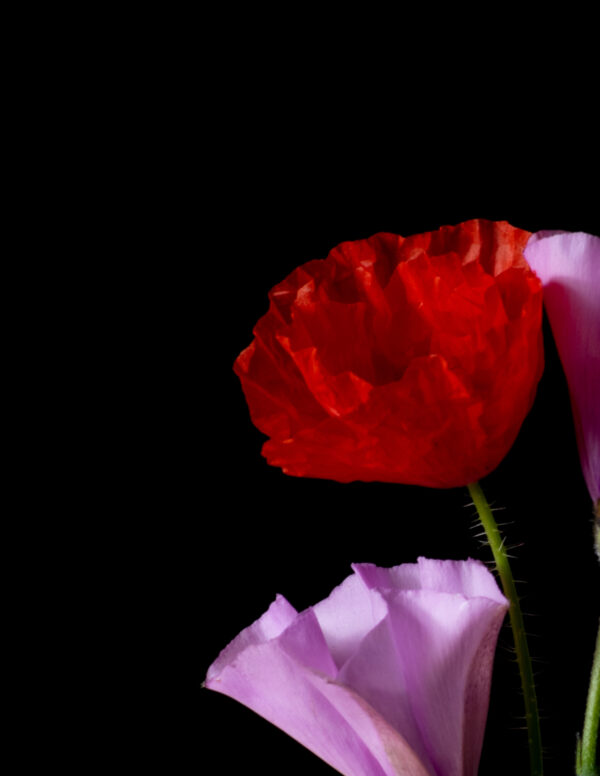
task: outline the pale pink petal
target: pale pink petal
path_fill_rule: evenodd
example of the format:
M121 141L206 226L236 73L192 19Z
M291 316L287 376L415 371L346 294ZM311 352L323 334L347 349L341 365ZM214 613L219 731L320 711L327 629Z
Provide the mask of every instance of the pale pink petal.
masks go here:
M500 590L495 579L482 562L468 558L466 561L434 560L421 557L417 560L423 589L448 593L458 593L468 598L488 598L504 607L507 605L507 600Z
M361 563L363 564L353 564L352 567L357 576L361 579L366 587L372 590L381 589L411 589L413 590L421 588L421 576L418 563L408 564L403 564L395 567L387 568L378 567L373 564Z
M475 776L480 757L488 706L495 644L508 604L489 571L478 561L439 561L420 558L418 563L419 585L412 591L404 587L406 578L415 574L415 565L408 565L409 575L405 575L403 566L390 569L379 569L369 564L357 564L353 567L367 585L373 585L373 595L380 595L387 601L389 614L361 644L338 676L373 705L392 726L403 731L406 740L429 768L446 776Z
M338 668L342 667L350 655L354 653L358 645L364 637L387 613L387 607L381 599L374 600L368 589L357 575L353 574L345 579L343 583L334 589L326 599L312 607L318 620L329 649Z
M298 613L287 601L283 596L278 595L267 611L255 622L240 633L221 653L208 670L207 679L219 674L226 665L233 662L240 653L249 646L259 644L278 636L291 624L296 620Z
M531 237L525 249L525 258L542 280L544 287L544 302L569 387L583 474L593 501L598 502L600 494L600 238L581 232L570 233L540 232Z
M503 605L507 602L493 577L481 562L471 559L464 561L436 560L419 557L417 564L404 564L389 568L381 568L371 564L353 564L352 568L370 589L388 589L409 590L426 589L449 593L456 592L468 597L487 597Z
M386 616L363 640L339 672L338 680L351 688L381 714L386 721L393 729L401 731L404 738L429 772L435 773L433 762L429 755L428 748L422 737L415 717L406 676L390 616Z
M456 594L443 594L423 590L419 591L401 591L390 596L390 617L406 682L414 718L437 772L446 776L476 776L482 746L489 699L493 661L493 650L506 609L487 598L466 599Z
M249 646L237 655L234 661L217 673L211 672L212 678L205 683L208 688L231 696L285 731L345 776L434 776L427 772L401 735L390 727L368 704L349 689L335 683L330 677L336 670L313 612L309 610L302 614L280 637ZM280 769L285 773L285 762Z

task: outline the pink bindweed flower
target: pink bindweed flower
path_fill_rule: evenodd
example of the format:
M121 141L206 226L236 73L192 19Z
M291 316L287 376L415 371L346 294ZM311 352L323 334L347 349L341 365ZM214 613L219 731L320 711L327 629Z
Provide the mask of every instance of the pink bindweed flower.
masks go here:
M600 496L600 238L583 232L563 232L541 231L531 237L524 252L527 261L543 282L544 303L568 383L583 474L592 499L597 509Z
M478 768L488 707L493 659L498 633L508 606L491 573L478 561L444 561L419 558L418 562L387 569L368 564L353 564L353 573L323 601L299 613L280 595L260 619L240 633L224 650L209 669L204 686L235 698L292 736L341 773L350 776L475 776Z

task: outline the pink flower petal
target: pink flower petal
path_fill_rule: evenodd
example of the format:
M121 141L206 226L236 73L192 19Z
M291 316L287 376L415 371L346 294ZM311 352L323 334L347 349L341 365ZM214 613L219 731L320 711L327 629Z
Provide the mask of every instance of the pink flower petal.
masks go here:
M374 601L371 593L358 576L354 574L346 578L343 583L333 590L329 597L312 607L331 653L339 669L356 650L362 639L387 615L387 607L381 598Z
M220 671L209 670L210 679L205 683L208 688L233 697L285 731L345 776L430 776L400 734L394 730L362 699L349 689L333 682L333 677L337 672L313 611L309 610L300 615L281 637L250 646L236 655L235 660Z
M423 589L451 593L459 593L467 597L487 597L503 606L507 601L500 591L494 578L483 564L471 559L465 561L435 560L419 557L417 564L405 564L390 568L379 568L372 564L354 564L353 569L370 589L386 589L411 590Z
M392 663L383 663L385 674L376 689L369 674L368 665L382 659L383 633L369 635L360 646L357 653L341 672L340 677L374 705L393 726L403 730L408 742L433 772L459 776L475 776L480 757L489 698L494 647L508 604L484 564L471 560L464 562L428 560L420 557L418 567L420 588L411 590L405 588L405 568L414 573L414 565L385 569L359 564L354 569L365 579L373 580L373 570L378 571L377 588L388 604L390 616L378 628L388 627L387 637L394 641ZM415 725L408 731L406 717L411 714ZM375 643L379 656L373 654L371 640Z
M530 238L525 250L525 258L543 281L545 306L569 386L575 426L583 474L591 496L596 503L600 496L600 238L581 232L539 232Z
M344 581L327 599L299 614L280 596L263 617L240 634L209 669L206 686L237 699L291 735L341 773L350 776L476 776L488 704L494 646L507 605L488 569L478 562L433 561L421 558L418 563L383 569L367 564L354 565L355 574Z
M207 679L209 680L218 675L228 664L233 663L240 653L250 646L260 644L277 637L290 625L296 620L298 613L287 601L283 596L278 595L267 611L254 623L239 634L221 653L217 659L208 670Z

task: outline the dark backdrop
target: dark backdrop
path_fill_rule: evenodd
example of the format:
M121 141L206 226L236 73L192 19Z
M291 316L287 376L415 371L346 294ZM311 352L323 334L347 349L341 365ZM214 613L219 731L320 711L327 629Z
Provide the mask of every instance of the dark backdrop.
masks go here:
M176 732L174 755L182 759L178 773L334 774L332 769L292 739L230 698L199 688L209 665L236 634L262 614L279 591L300 611L323 598L350 573L351 562L364 561L386 566L415 561L416 557L490 559L489 548L481 548L469 527L474 515L466 489L442 491L378 483L347 483L290 477L267 465L259 453L264 437L251 424L242 391L231 367L236 356L251 341L253 324L267 309L267 291L301 263L324 256L338 243L386 231L407 235L478 217L507 221L526 230L553 229L599 231L587 190L588 161L577 157L577 146L552 161L536 150L536 138L525 136L517 155L497 137L460 145L432 140L407 144L403 135L380 155L376 141L357 154L355 146L340 148L324 120L319 132L309 126L290 141L278 131L235 136L217 156L218 174L199 187L208 198L181 281L181 307L174 314L182 336L174 351L181 365L182 407L172 407L183 445L171 452L174 469L168 544L175 588L172 595L175 660L170 681L179 697L169 710ZM592 551L590 500L580 470L565 379L545 320L546 367L533 408L507 458L482 484L489 499L502 508L509 544L519 544L512 570L520 585L537 675L548 776L571 774L576 733L581 727L598 615L599 568ZM517 668L510 658L511 633L506 623L499 640L481 774L528 774L528 759ZM211 755L218 758L213 770L205 764Z

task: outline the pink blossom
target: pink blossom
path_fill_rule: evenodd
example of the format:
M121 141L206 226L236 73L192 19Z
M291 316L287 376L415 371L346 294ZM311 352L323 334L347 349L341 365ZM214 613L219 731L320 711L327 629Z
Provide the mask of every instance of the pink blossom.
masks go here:
M493 658L498 633L508 605L490 572L478 561L443 561L420 558L416 564L406 564L389 569L367 564L354 564L353 573L322 602L299 613L280 595L264 615L234 638L209 669L204 686L235 698L289 734L345 776L476 776L479 762L488 707Z

